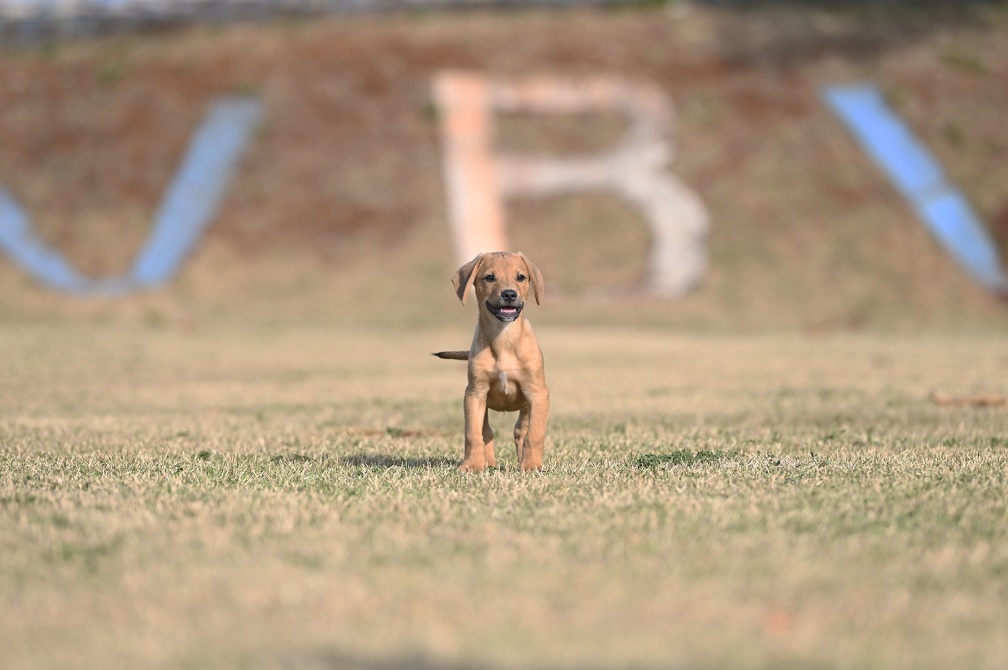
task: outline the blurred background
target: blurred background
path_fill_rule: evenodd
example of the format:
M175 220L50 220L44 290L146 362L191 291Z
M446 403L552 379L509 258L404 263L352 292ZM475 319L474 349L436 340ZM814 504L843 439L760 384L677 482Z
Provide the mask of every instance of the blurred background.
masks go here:
M126 273L149 236L156 214L211 103L225 95L258 100L263 112L204 232L165 285L112 297L74 296L42 284L9 254L0 254L0 323L60 319L191 327L217 320L267 323L359 324L394 327L472 322L451 292L449 277L458 265L448 220L433 78L447 69L507 78L608 76L658 87L674 106L672 173L697 193L709 211L708 267L698 288L681 299L648 298L636 290L645 276L650 232L639 211L607 192L510 200L506 212L509 240L535 260L547 279L547 300L531 317L538 323L650 325L703 331L997 329L1008 326L1008 306L964 274L820 97L825 85L871 81L967 198L1001 252L1008 237L1008 120L1008 2L733 2L729 0L650 2L370 0L0 0L0 186L30 221L32 234L85 277L110 277ZM620 138L627 120L604 112L567 115L499 114L495 150L519 154L573 155L604 150Z

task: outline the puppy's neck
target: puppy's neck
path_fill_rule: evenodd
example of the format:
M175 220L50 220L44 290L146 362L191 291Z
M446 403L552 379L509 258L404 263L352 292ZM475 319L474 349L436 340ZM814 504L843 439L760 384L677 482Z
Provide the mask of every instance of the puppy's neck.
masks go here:
M513 322L502 322L491 314L481 310L479 322L479 336L484 343L496 351L507 348L513 348L512 345L520 341L529 325L524 314L520 314Z

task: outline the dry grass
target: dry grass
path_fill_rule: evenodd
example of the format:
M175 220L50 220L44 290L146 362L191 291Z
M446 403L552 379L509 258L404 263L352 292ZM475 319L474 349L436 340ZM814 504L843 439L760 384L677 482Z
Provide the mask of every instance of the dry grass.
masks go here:
M522 476L505 448L503 467L480 476L459 475L461 366L431 359L426 352L458 341L460 332L206 326L197 329L78 326L7 327L0 336L7 367L0 386L0 664L4 667L286 667L349 668L592 667L1002 667L1008 662L1007 413L1002 409L942 408L929 402L929 393L1004 393L1008 351L995 337L805 336L707 337L632 330L540 328L555 402L545 473Z
M0 180L30 210L42 236L89 272L113 272L131 258L206 101L224 91L256 92L270 117L246 159L217 222L170 288L118 301L77 301L37 288L10 262L0 269L0 668L639 668L768 667L1004 668L1008 663L1008 412L1005 408L939 407L929 397L1007 394L1006 312L959 273L815 96L822 82L875 79L989 220L1001 207L1006 14L991 8L989 20L872 36L834 16L802 13L828 44L765 17L697 8L676 20L656 11L473 13L244 26L77 44L0 59ZM469 342L473 316L450 295L452 258L429 87L433 73L451 66L511 76L609 74L647 80L669 92L679 116L675 170L712 208L711 269L701 290L675 303L611 295L639 281L647 235L636 213L604 196L508 203L512 235L547 274L547 303L533 314L546 355L554 404L544 473L522 476L504 445L502 467L479 476L460 475L462 367L427 355ZM501 141L512 150L580 151L593 134L609 141L612 118L566 120L503 118Z

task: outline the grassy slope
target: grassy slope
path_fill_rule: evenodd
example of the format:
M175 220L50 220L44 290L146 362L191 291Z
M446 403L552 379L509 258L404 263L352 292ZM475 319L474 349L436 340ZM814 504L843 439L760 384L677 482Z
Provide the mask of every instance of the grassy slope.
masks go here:
M663 667L675 666L1000 667L1008 660L1006 497L1008 416L1003 409L941 408L928 401L929 393L1005 392L1006 352L1000 339L880 336L705 338L609 330L542 329L555 403L545 473L521 476L505 443L503 467L478 477L459 475L461 366L424 355L456 333L424 330L415 335L309 329L177 331L87 327L69 338L44 326L4 330L1 343L15 363L0 388L0 663L5 667L219 666L272 667Z
M508 214L513 242L539 262L551 286L549 317L571 322L654 322L692 328L746 330L1005 326L1006 313L955 267L817 97L824 82L875 81L992 226L1007 208L1001 168L1008 148L1001 111L1008 102L1008 27L1004 10L993 6L969 21L880 21L818 13L731 13L697 8L675 19L660 11L472 13L237 26L95 42L7 54L0 61L0 180L29 211L40 234L87 273L116 273L128 267L192 132L212 97L235 92L260 96L269 117L248 154L207 237L173 285L157 294L110 304L55 300L9 263L0 263L0 318L12 320L83 315L107 318L182 320L217 315L303 321L352 315L386 323L440 322L452 313L452 304L434 300L455 265L445 214L431 79L440 70L459 67L517 78L544 72L572 78L602 74L646 81L665 91L677 108L675 173L699 193L711 211L710 270L702 288L685 300L623 306L619 295L640 281L648 235L636 213L606 195L513 202ZM502 118L499 141L504 148L568 153L609 144L621 125L605 115L594 119Z

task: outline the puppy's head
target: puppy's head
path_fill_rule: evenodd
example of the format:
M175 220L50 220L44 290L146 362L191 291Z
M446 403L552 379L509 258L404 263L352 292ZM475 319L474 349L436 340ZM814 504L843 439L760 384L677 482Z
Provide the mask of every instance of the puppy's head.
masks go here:
M542 276L537 267L520 252L495 252L477 255L473 260L459 268L452 279L457 294L462 304L466 303L470 287L474 287L480 308L504 323L514 322L521 315L530 287L537 303L540 304L544 291Z

